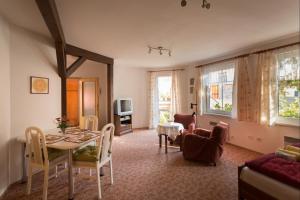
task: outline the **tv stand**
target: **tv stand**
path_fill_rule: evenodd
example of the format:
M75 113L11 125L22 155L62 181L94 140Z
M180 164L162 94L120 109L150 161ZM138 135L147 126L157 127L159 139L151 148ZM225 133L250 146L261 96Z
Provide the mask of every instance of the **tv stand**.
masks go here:
M128 133L133 132L132 129L132 115L114 115L115 132L116 137L117 136L120 136L125 134Z

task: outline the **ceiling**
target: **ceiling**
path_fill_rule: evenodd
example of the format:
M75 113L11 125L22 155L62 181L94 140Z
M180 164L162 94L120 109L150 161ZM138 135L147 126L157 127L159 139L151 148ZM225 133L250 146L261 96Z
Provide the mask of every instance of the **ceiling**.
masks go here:
M208 0L211 4L211 10L201 9L201 0L187 0L188 4L184 9L180 5L180 0L77 0L56 0L58 9L67 42L73 45L114 58L116 64L123 66L144 67L165 67L182 65L208 59L272 39L299 32L299 0L294 0L283 1L279 0ZM0 0L0 13L12 23L38 33L51 37L39 12L34 0ZM160 56L155 52L148 54L147 45L164 47L172 49L172 57L166 55Z

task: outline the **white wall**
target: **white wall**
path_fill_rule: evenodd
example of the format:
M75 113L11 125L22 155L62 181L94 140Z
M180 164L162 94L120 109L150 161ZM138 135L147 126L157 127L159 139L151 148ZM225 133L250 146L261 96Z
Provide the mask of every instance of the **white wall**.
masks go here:
M274 152L276 149L284 144L284 136L290 136L300 138L300 131L299 127L285 126L280 126L278 125L270 127L248 122L242 122L232 118L210 115L205 115L201 116L198 116L198 122L197 126L206 128L210 128L208 123L211 121L219 121L221 120L230 123L230 143L250 149L258 152L265 153ZM263 49L270 48L281 45L292 43L296 41L299 41L299 37L291 37L269 43L248 49L240 52L240 53L244 53L254 51L258 49ZM196 78L196 71L195 67L198 64L195 64L186 68L187 77L188 81L191 78ZM193 95L187 94L188 104L195 101ZM215 59L208 60L203 63L220 59L220 58L213 58ZM193 112L190 108L188 112ZM227 55L222 58L228 57ZM187 90L188 92L188 85Z
M0 162L0 197L9 184L9 162L8 164L9 158L9 150L10 124L10 31L9 26L4 19L0 15L0 58L1 62L0 67L0 89L1 93L0 104Z
M148 111L148 94L149 84L147 72L147 69L143 68L133 68L129 67L115 66L114 71L114 99L122 97L129 97L133 99L133 128L141 128L148 127L149 116Z
M107 71L107 65L105 64L100 63L88 60L83 63L81 67L76 70L72 75L72 77L80 77L93 78L95 77L99 79L99 87L100 91L99 100L99 129L101 129L107 122Z
M11 46L10 50L11 78L11 131L10 154L10 182L12 183L20 179L21 175L21 156L20 144L17 140L17 137L24 136L25 128L31 126L39 126L42 130L55 128L54 118L61 116L61 82L56 70L56 54L51 42L41 36L27 31L19 27L11 26ZM30 76L37 76L49 78L49 94L30 94Z

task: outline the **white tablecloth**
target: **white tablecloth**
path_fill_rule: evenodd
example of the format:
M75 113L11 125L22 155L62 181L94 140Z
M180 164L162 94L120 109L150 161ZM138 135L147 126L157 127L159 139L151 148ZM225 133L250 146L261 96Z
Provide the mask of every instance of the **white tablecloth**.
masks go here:
M181 123L171 122L167 122L169 123L160 124L158 125L157 130L158 135L163 134L167 134L169 138L172 138L170 139L175 140L176 136L178 136L184 128L184 127Z

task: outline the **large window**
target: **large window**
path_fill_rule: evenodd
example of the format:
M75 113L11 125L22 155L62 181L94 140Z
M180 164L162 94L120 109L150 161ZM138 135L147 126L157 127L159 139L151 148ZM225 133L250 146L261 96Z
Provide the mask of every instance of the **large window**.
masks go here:
M299 54L299 50L296 50L288 52L282 53L278 55L278 118L277 122L281 123L294 124L294 122L299 122L300 116L300 100L299 102L300 94L300 67Z
M205 95L204 100L205 104L204 107L205 113L210 114L231 115L233 102L233 92L234 70L234 63L225 63L219 65L215 67L208 66L207 70L204 73L204 85Z

